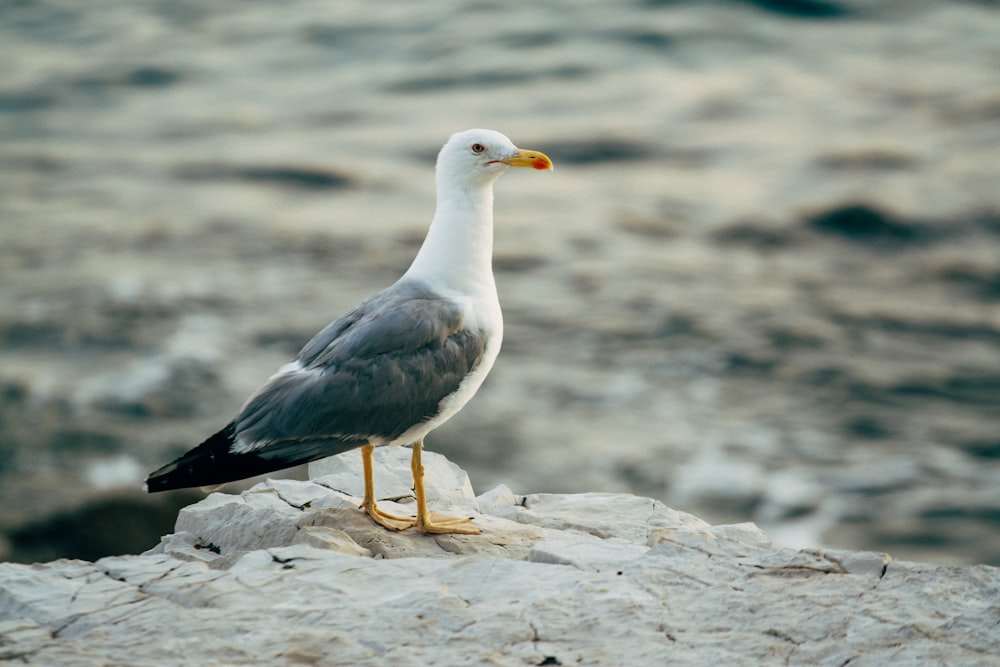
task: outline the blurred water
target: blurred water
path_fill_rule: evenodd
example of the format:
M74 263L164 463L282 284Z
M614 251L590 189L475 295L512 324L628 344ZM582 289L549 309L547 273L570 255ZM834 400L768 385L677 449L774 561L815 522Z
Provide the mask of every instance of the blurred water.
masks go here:
M72 542L41 551L22 548L32 527L92 506L122 512L118 498L151 509L131 484L110 492L102 481L169 460L226 422L248 393L332 317L396 278L418 246L433 207L432 156L450 132L473 126L493 127L553 157L557 170L546 179L509 175L497 187L496 271L506 318L505 350L478 398L427 442L469 469L479 492L503 481L519 492L628 491L650 495L714 521L757 521L785 544L886 550L898 557L1000 564L1000 198L996 190L1000 169L1000 12L983 2L543 2L512 10L502 3L445 1L374 7L360 3L47 2L0 4L0 258L0 521L9 558L73 556ZM149 534L168 532L170 511L162 513Z

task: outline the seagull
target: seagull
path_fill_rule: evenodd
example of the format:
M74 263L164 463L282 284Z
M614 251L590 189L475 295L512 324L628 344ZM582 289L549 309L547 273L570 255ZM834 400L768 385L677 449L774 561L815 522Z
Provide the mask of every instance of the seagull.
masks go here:
M147 492L217 485L320 459L360 447L363 463L364 497L361 509L376 523L392 531L415 527L422 533L479 534L471 519L442 516L427 511L421 456L424 438L456 413L472 398L493 366L501 346L503 323L492 267L494 181L510 168L553 169L552 161L542 152L519 149L506 136L493 130L475 129L453 134L440 151L436 165L437 206L428 233L412 264L396 283L370 297L320 331L245 402L236 417L221 430L174 461L152 472L146 480ZM382 511L376 504L372 467L373 448L385 445L412 445L411 465L416 501L416 517L400 517Z

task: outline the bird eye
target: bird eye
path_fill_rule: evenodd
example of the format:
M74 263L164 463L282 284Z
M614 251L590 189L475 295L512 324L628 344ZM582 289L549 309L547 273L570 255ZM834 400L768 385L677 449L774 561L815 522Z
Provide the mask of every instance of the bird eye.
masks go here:
M471 146L471 151L475 154L481 154L486 150L485 146L479 143L476 143Z

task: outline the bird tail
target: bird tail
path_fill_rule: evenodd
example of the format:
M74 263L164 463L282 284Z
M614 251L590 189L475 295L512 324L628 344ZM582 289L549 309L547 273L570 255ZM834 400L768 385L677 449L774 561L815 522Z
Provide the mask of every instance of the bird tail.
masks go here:
M275 469L274 462L249 454L234 454L230 452L234 441L235 424L232 423L174 461L152 472L146 479L146 490L151 493L175 489L217 485L269 472Z

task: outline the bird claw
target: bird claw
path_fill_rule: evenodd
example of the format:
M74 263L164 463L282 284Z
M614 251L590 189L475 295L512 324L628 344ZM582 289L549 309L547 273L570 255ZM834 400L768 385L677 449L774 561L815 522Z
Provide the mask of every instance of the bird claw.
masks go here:
M403 531L418 524L416 518L395 516L382 511L373 502L370 507L367 504L362 506L363 511L376 523L390 530L397 531Z
M441 515L434 513L430 513L430 516L426 518L422 522L418 519L415 524L420 532L427 534L463 534L474 535L482 533L477 527L472 524L472 520L467 518L458 518Z

